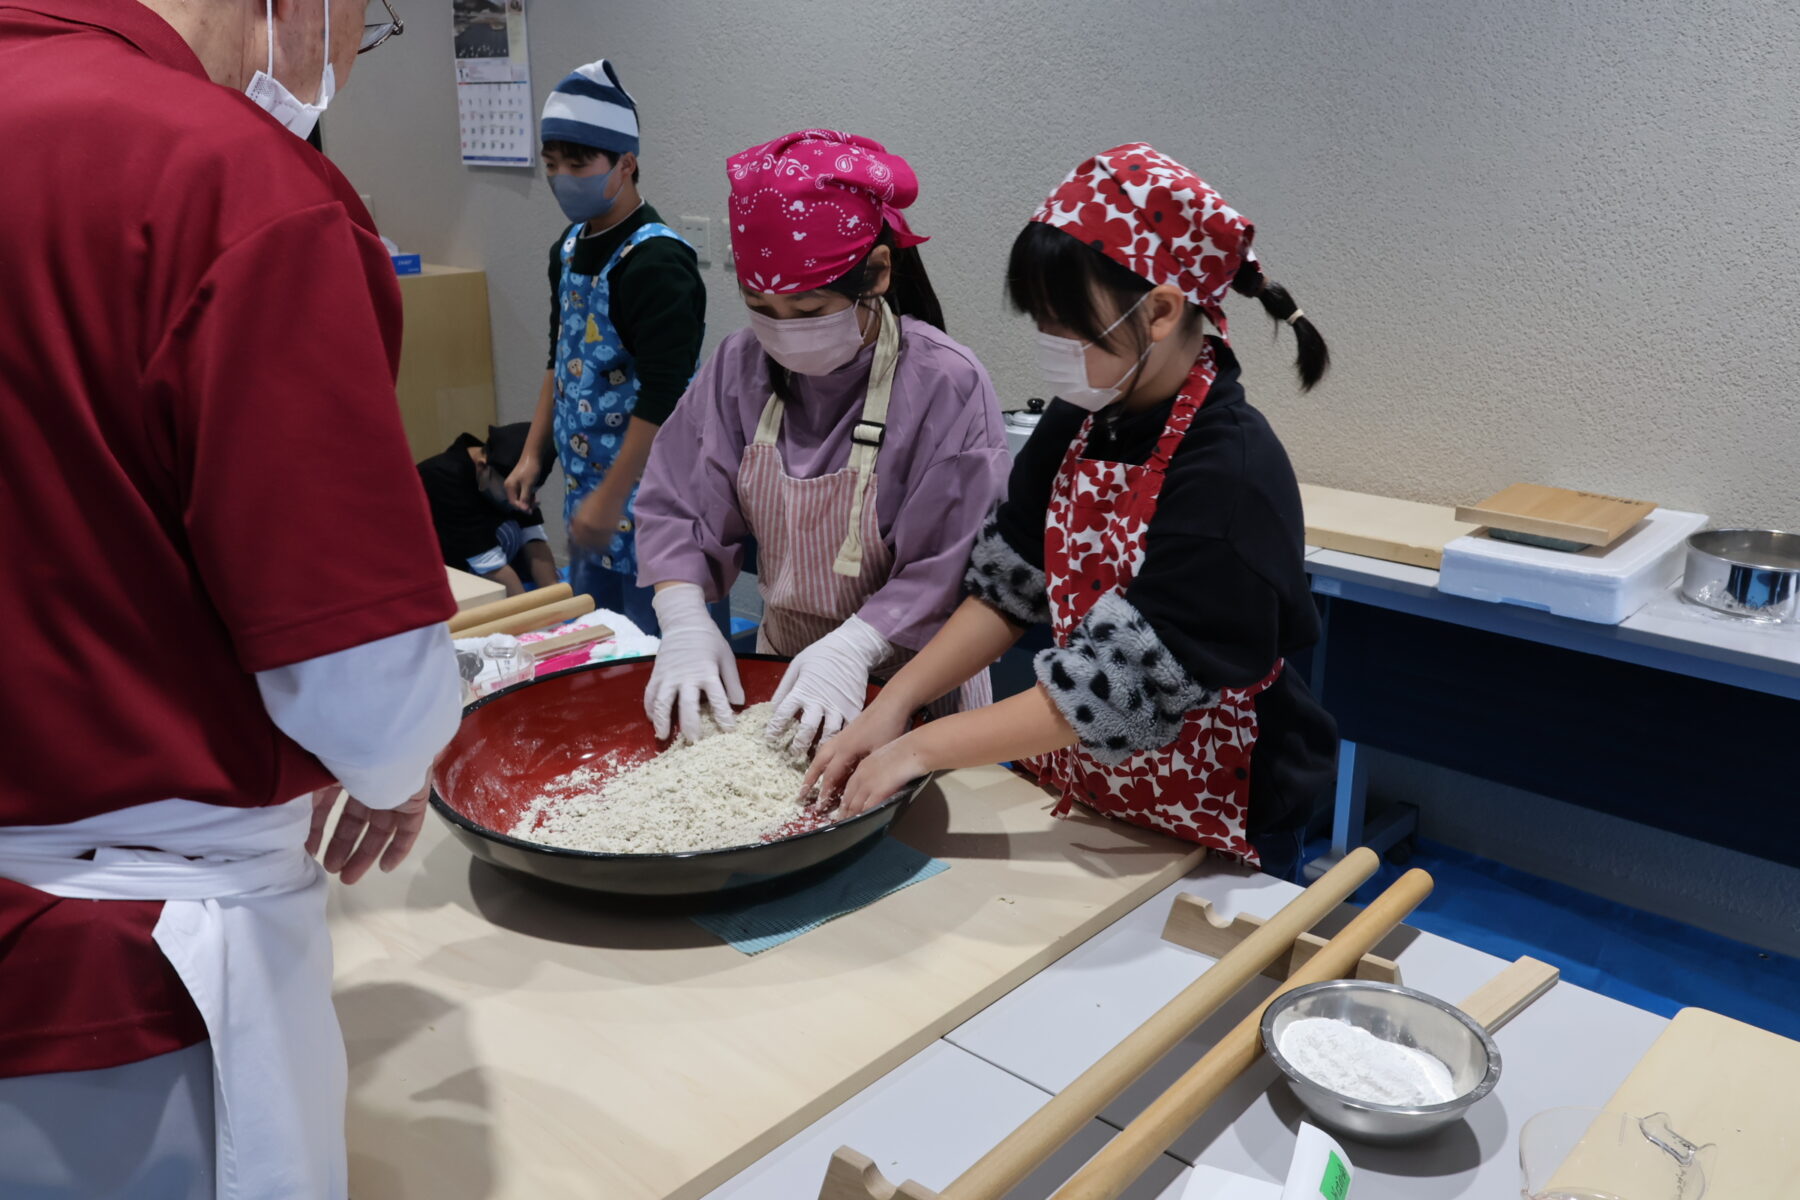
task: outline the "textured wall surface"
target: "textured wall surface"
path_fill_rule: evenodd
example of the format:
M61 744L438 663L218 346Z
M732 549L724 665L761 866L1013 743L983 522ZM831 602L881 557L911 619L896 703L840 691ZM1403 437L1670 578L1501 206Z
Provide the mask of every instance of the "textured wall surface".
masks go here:
M1191 164L1259 225L1259 250L1333 342L1338 368L1313 396L1296 393L1289 339L1274 340L1253 302L1231 301L1252 397L1270 412L1307 480L1439 502L1474 499L1520 478L1644 497L1745 522L1800 527L1800 6L1789 0L1468 3L1437 0L1107 0L831 0L529 0L537 98L574 64L605 54L616 60L644 115L644 189L665 215L712 216L718 257L710 270L712 339L742 322L723 263L724 156L792 128L824 123L875 136L912 159L924 183L915 215L955 333L989 365L1004 400L1014 406L1036 390L1028 328L1000 302L1005 249L1034 204L1085 153L1139 137ZM404 247L490 272L502 412L527 413L541 370L546 300L542 261L561 219L540 176L458 165L448 0L406 0L407 34L363 60L325 123L329 148Z

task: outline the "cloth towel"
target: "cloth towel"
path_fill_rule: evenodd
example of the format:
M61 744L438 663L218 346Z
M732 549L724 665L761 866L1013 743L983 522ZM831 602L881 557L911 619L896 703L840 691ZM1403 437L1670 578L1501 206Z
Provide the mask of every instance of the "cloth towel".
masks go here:
M760 953L948 869L950 865L883 834L878 844L840 869L796 891L732 908L692 916L693 921L747 955Z

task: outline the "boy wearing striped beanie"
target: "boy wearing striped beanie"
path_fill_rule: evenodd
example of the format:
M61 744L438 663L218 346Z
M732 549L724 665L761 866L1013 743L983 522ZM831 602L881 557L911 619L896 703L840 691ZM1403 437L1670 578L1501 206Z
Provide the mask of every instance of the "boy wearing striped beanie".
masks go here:
M657 430L672 412L696 368L704 332L705 292L695 253L639 194L639 129L636 105L611 63L603 59L578 68L559 82L544 104L540 128L542 158L552 192L570 223L550 248L548 267L551 301L549 358L525 452L506 484L510 498L523 509L531 505L540 469L554 448L567 488L563 511L569 534L570 582L578 593L592 594L598 606L623 614L650 634L659 631L648 589L638 589L633 498Z

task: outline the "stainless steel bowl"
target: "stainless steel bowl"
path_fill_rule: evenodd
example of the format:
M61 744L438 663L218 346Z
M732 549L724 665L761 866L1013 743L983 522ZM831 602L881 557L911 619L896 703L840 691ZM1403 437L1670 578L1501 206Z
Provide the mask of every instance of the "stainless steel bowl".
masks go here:
M1732 616L1772 623L1800 620L1800 535L1770 530L1727 529L1700 532L1689 537L1681 594L1688 601Z
M1495 1088L1501 1072L1501 1056L1485 1029L1462 1011L1426 993L1392 984L1341 979L1305 986L1279 996L1265 1011L1261 1024L1262 1043L1269 1057L1283 1073L1297 1098L1321 1125L1349 1137L1386 1145L1419 1140L1458 1118ZM1432 1106L1406 1107L1368 1103L1333 1091L1304 1076L1280 1051L1280 1035L1293 1021L1308 1017L1335 1018L1364 1029L1380 1039L1429 1052L1449 1067L1458 1094L1454 1100Z

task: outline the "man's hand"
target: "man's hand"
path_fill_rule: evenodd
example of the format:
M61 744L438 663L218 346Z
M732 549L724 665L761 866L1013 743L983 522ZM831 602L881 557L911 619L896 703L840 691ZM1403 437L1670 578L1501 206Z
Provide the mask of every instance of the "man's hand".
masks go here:
M377 860L384 873L394 870L410 851L422 828L429 783L395 809L372 809L345 794L344 807L322 859L325 870L338 874L345 884L355 884ZM313 793L313 814L306 847L308 853L317 855L333 808L342 789L334 784Z
M608 551L617 532L624 507L624 496L614 497L604 481L594 491L584 498L571 519L569 533L571 540L580 547L598 553Z
M529 512L535 502L541 463L535 454L526 452L505 481L505 489L510 502L522 512Z

